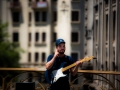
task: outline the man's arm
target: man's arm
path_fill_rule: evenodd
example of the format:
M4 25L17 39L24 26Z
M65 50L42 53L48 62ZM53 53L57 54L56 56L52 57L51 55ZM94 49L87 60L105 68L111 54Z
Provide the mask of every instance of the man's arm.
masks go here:
M76 66L70 69L72 76L75 76L77 74L78 70L78 68L83 64L81 62L77 61L76 62Z
M53 65L56 58L54 55L53 57L50 61L46 63L46 69L48 69L49 70Z
M59 52L57 51L56 51L52 59L46 63L46 69L48 69L48 70L52 67L57 56L59 56Z

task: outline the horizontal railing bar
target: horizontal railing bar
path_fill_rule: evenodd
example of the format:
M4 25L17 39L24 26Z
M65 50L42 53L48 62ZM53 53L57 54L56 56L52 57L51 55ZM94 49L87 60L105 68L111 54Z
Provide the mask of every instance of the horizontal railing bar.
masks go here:
M0 68L0 71L44 71L46 70L42 70L39 68Z
M116 71L105 71L91 70L78 70L79 73L85 73L98 74L109 74L120 75L120 72ZM0 71L39 71L44 72L46 70L42 70L39 68L0 68Z
M99 74L109 74L120 75L120 72L116 71L104 71L92 70L78 70L79 73L86 73Z

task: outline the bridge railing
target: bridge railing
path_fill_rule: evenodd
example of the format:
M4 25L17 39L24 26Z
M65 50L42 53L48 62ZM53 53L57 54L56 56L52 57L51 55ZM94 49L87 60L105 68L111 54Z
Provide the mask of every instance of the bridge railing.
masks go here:
M89 70L78 70L78 74L76 78L71 81L70 80L70 84L71 90L120 90L120 79L119 81L120 72L114 71L105 71ZM49 86L50 86L49 84L45 82L44 73L46 71L42 70L38 69L40 68L0 68L0 75L1 85L0 90L16 90L16 83L18 82L22 83L27 82L35 82L35 90L49 90ZM10 75L10 73L9 74L9 75L2 74L2 72L15 72L17 71L18 73L19 74L15 75L8 80L8 79ZM79 83L79 82L76 84L75 85L75 81L81 78L86 78L86 79ZM111 77L115 77L113 81L109 80L109 78ZM109 74L111 76L109 77L108 76ZM32 72L32 76L31 74ZM91 78L88 78L89 77Z

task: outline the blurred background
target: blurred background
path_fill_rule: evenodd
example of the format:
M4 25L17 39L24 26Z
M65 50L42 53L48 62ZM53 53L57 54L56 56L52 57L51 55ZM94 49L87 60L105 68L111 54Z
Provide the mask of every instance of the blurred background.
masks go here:
M119 56L120 50L120 34L119 36L120 30L120 16L119 18L120 12L120 0L0 0L0 56L0 67L30 67L28 68L36 67L42 70L45 70L45 65L48 55L54 53L55 49L55 41L59 38L63 38L66 42L66 54L72 56L75 61L83 58L86 56L94 56L98 59L90 61L90 64L94 70L120 71L120 54ZM114 82L114 77L107 77ZM87 65L89 64L85 64L85 66ZM120 77L115 77L118 78Z

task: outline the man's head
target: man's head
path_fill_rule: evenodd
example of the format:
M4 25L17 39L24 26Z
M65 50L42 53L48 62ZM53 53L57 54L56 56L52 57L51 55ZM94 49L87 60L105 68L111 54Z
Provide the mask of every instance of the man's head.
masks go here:
M65 50L65 41L62 39L57 39L56 42L56 47L57 51L61 54L64 54Z

